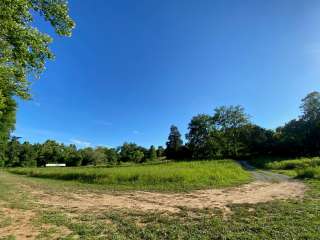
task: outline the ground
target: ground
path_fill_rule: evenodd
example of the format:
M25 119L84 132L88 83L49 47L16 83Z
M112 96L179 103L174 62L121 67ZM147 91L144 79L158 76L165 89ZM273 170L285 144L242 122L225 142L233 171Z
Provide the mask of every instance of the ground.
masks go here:
M244 165L254 175L255 181L239 186L220 189L198 190L186 192L174 193L135 191L112 192L72 182L56 180L38 179L10 174L4 171L0 172L0 239L320 239L320 183L316 181L297 181L283 175L254 169Z

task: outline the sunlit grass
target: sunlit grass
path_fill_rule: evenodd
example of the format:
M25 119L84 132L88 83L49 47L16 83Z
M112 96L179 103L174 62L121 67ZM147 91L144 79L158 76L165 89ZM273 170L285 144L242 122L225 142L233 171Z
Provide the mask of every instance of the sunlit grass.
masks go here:
M281 161L277 161L271 162L266 164L266 168L276 170L283 170L300 169L309 167L313 167L320 166L320 158L302 158L298 159L286 160Z
M258 167L267 169L275 171L275 172L284 174L288 175L292 177L299 178L320 179L320 159L319 157L316 157L312 158L306 158L290 159L280 160L282 159L276 160L275 160L271 158L256 159L258 160L251 161L251 163Z
M310 167L302 169L297 170L297 178L307 178L320 179L320 168L319 166L317 167Z
M200 189L214 187L225 187L244 183L250 181L250 174L246 171L237 163L231 160L213 160L211 161L177 162L163 163L165 164L139 166L139 165L124 167L101 168L87 167L59 168L27 168L9 169L11 173L26 175L32 177L77 181L83 183L102 184L114 189L127 189L150 190L181 190Z

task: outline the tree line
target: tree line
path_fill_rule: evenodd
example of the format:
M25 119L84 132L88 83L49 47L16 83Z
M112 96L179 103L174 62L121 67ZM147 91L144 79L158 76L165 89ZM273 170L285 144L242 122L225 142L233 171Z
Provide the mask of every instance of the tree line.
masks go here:
M302 99L301 110L301 116L274 130L266 129L252 123L249 116L241 106L223 106L215 109L213 114L200 114L193 117L189 124L185 145L181 134L176 126L171 126L166 148L152 146L148 149L133 143L124 143L121 147L111 148L102 147L78 149L75 145L65 145L52 140L48 140L42 144L31 144L27 142L21 143L17 137L12 137L7 144L0 160L0 166L12 167L43 166L48 163L64 163L68 166L77 166L98 165L119 164L128 162L139 163L161 159L184 160L193 159L197 160L231 158L236 159L263 156L280 156L285 157L316 156L320 154L320 92L312 92Z
M64 163L68 166L88 166L111 165L129 162L140 163L151 161L162 158L164 155L164 150L161 146L157 148L152 146L148 149L133 143L125 143L121 146L117 148L98 147L94 148L90 147L79 149L73 144L67 145L52 140L48 140L41 144L31 144L27 142L20 143L19 138L13 136L8 143L4 156L0 162L0 166L7 167L37 167L44 166L49 163Z
M266 129L251 122L249 115L245 113L244 108L240 106L223 106L215 109L213 115L205 114L200 114L192 118L189 124L186 136L186 144L182 145L181 135L176 127L172 125L166 151L172 159L208 159L231 158L235 159L262 156L294 157L307 156L319 156L320 152L320 93L315 91L310 93L303 99L300 107L301 111L301 116L288 122L283 126L278 127L274 130Z

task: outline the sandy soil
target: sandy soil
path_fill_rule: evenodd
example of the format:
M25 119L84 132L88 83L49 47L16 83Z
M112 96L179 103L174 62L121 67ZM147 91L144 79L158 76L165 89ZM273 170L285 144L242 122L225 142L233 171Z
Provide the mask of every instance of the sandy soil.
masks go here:
M200 190L187 193L162 193L138 191L114 194L108 193L98 194L94 193L72 193L61 195L48 194L43 192L33 191L33 194L37 195L39 203L47 205L72 209L85 210L95 210L111 208L121 208L144 211L155 211L176 213L180 211L181 207L186 208L194 209L213 208L217 208L229 211L228 204L234 204L249 203L254 204L279 199L299 198L303 196L305 191L305 187L303 183L295 181L275 182L269 182L257 181L252 183L236 187L224 189L220 189Z
M4 207L0 205L2 219L0 216L0 222L2 221L9 220L8 224L0 228L0 239L6 239L10 236L14 236L18 240L32 239L36 239L43 230L47 230L53 228L51 227L57 228L48 224L37 225L33 222L36 218L36 214L33 210L28 210ZM59 239L63 236L67 236L71 231L65 227L59 227L55 234L51 234L51 240Z
M39 233L37 229L32 225L32 220L35 215L35 213L29 210L25 210L6 208L1 207L1 211L5 217L9 217L10 219L10 223L15 223L13 224L9 224L8 226L1 228L0 234L0 238L12 235L16 237L18 239L34 239Z

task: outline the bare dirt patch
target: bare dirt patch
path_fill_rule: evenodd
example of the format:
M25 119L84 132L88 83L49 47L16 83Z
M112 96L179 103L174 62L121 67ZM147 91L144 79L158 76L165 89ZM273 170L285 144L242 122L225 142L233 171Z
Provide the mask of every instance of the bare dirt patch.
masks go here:
M17 238L18 239L34 239L39 233L37 229L32 225L32 220L35 216L35 213L29 210L25 210L6 208L1 207L1 211L5 217L9 218L11 223L6 226L2 228L0 228L0 238L11 236L13 236Z
M96 194L98 193L71 193L60 195L36 191L31 193L37 196L39 203L55 207L79 210L92 210L92 211L110 208L127 209L145 211L155 211L175 213L179 212L181 208L201 209L206 208L217 208L229 211L228 204L239 204L248 203L252 204L282 199L299 198L303 196L305 191L305 184L296 181L274 182L267 182L257 181L252 183L236 187L224 189L215 189L194 191L187 193L161 193L140 191L114 194L108 193Z
M55 226L48 224L35 225L33 222L37 217L36 211L29 210L12 208L4 207L0 205L1 217L9 221L5 226L0 227L0 239L9 237L11 236L18 240L30 239L37 239L44 232L53 229L56 231L53 234L50 234L50 239L60 239L61 236L66 236L72 232L68 229L60 226L57 231Z

